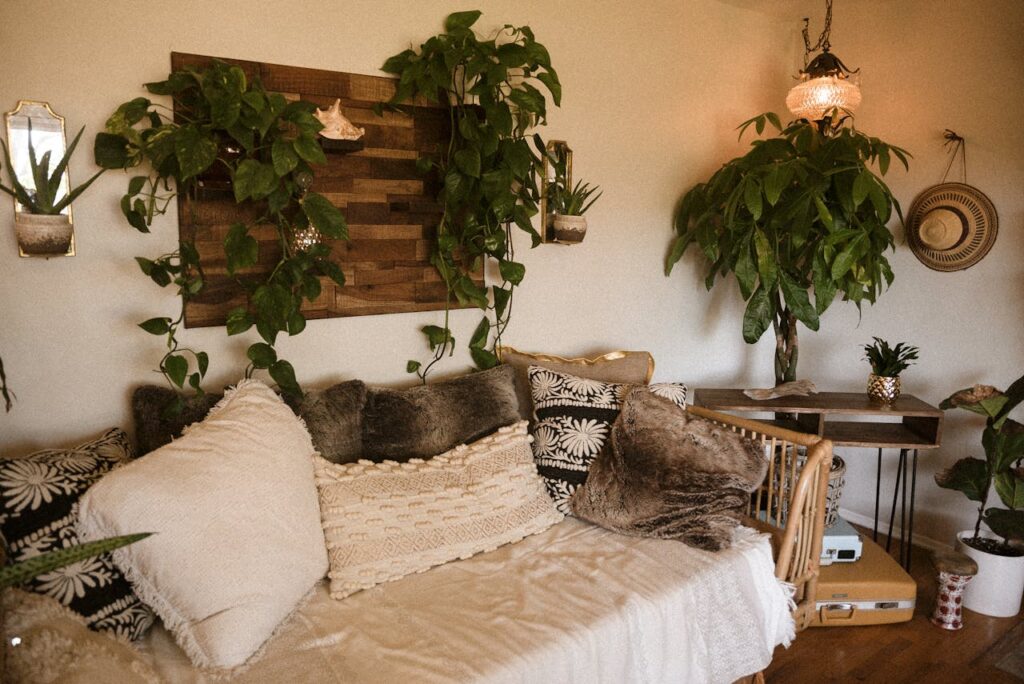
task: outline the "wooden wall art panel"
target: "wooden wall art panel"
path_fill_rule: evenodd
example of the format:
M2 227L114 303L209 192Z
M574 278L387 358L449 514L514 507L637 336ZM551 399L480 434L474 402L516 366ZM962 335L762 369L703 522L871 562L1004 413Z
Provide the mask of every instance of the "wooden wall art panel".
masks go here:
M415 170L416 159L424 153L435 152L449 137L447 110L424 101L406 109L408 113L386 112L380 117L371 109L375 103L386 101L393 95L396 81L390 78L235 60L222 60L240 66L250 79L258 76L267 90L280 92L290 99L304 99L326 109L340 97L344 115L357 126L365 128L364 149L346 154L325 150L328 164L316 167L312 189L326 196L347 217L350 241L326 240L332 251L332 258L345 272L346 285L342 288L323 276L321 297L302 308L308 319L444 309L446 288L429 260L441 213L435 182L428 182ZM246 303L240 285L227 274L223 243L231 223L258 219L256 210L236 205L229 195L212 193L194 198L179 198L179 231L181 238L195 241L205 267L206 287L186 306L186 327L224 325L229 310ZM250 232L259 242L259 264L239 277L267 274L282 254L276 231L272 225L255 226ZM172 70L208 64L213 58L172 52Z

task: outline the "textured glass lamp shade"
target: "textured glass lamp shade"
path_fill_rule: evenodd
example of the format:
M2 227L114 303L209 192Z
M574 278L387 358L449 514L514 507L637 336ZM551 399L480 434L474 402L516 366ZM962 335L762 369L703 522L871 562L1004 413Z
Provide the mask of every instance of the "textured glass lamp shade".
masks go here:
M835 108L852 112L858 107L861 101L861 93L859 87L852 77L827 75L829 76L806 77L790 90L786 99L786 106L796 117L814 121L822 120Z

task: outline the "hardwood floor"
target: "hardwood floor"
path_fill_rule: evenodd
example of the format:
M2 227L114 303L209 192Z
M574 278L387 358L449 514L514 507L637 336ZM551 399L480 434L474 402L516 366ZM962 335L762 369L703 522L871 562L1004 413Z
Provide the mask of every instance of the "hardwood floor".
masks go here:
M1013 618L991 618L965 610L965 627L957 632L948 632L931 625L928 620L936 591L935 576L926 550L914 547L911 573L919 587L913 621L892 625L853 627L810 628L799 633L789 649L778 648L766 673L767 683L828 682L940 683L944 682L998 684L1020 684L1023 680L998 669L995 664L1024 638L1024 611Z

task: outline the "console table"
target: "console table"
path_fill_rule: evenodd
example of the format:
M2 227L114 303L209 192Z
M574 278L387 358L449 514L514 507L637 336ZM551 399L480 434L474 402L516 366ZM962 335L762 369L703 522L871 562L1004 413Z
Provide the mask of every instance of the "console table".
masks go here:
M882 455L884 449L899 449L899 456L886 547L890 548L897 501L901 509L901 524L899 554L901 564L909 571L913 530L918 450L934 449L940 445L943 414L941 410L911 395L902 395L893 403L888 405L873 401L864 393L823 392L805 397L786 397L762 401L750 399L739 389L702 389L695 390L694 404L711 409L735 413L767 412L776 414L776 418L767 422L823 437L832 441L833 445L877 449L876 486L873 538L877 542ZM907 497L908 464L910 468L909 518ZM881 418L900 419L891 422Z

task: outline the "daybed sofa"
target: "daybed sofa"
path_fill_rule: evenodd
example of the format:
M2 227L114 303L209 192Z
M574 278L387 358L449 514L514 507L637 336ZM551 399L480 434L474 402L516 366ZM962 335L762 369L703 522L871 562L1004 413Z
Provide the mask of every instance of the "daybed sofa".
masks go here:
M190 647L159 622L136 644L85 629L83 618L46 597L15 590L4 595L9 675L16 681L136 681L209 682L229 677L238 682L704 682L729 682L758 673L769 664L775 646L787 643L808 624L813 608L831 444L820 438L691 406L686 411L757 441L768 462L768 476L751 498L743 525L735 529L729 549L709 552L672 540L625 536L571 517L514 543L364 589L337 601L327 581L319 581L252 657L232 671L195 668ZM441 420L419 397L385 390L369 400L363 396L356 433L367 439L367 421L380 423L390 417L370 414L387 407ZM327 450L360 450L350 439L327 435L307 415L305 423ZM313 396L351 411L346 399L326 392ZM454 430L476 430L472 415ZM451 438L433 432L426 440ZM140 426L140 440L153 431Z

